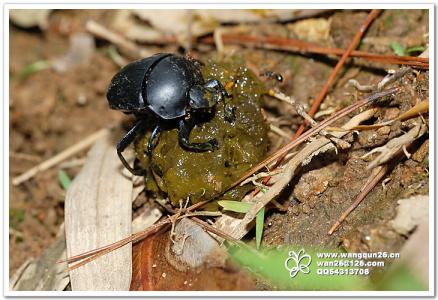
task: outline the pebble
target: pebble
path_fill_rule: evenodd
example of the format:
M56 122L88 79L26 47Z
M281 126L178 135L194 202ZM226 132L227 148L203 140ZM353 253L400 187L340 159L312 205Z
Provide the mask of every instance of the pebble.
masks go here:
M388 135L390 133L391 129L391 127L389 126L384 126L380 128L377 131L378 134L383 136L384 135Z
M425 159L429 152L429 140L426 140L420 147L412 156L412 160L413 160L417 162L421 162Z

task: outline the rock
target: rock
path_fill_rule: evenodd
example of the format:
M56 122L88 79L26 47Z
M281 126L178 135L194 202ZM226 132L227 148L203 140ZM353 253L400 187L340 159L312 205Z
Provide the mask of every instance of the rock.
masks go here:
M428 219L429 210L428 209L428 205L429 197L426 195L417 195L406 199L398 200L397 216L390 223L394 230L403 235L408 235L415 227L426 219Z
M417 162L421 162L425 159L429 152L429 140L426 140L420 147L412 156L412 160L413 160Z

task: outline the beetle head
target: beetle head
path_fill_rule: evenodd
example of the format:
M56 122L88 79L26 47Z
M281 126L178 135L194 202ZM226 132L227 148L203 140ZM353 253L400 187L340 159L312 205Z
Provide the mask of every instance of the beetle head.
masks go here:
M189 94L189 106L194 110L203 109L207 109L211 108L215 106L217 102L217 98L215 94L200 85L195 85L190 89Z

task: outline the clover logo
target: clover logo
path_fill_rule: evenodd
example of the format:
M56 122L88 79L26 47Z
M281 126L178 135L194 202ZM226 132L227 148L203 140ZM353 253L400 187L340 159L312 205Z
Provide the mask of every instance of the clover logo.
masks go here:
M289 254L288 252L289 256L285 261L285 267L289 272L291 278L294 278L299 272L303 272L305 274L311 273L310 272L309 266L311 262L311 258L310 255L306 254L304 249L301 249L298 253L298 254L294 251L290 251Z

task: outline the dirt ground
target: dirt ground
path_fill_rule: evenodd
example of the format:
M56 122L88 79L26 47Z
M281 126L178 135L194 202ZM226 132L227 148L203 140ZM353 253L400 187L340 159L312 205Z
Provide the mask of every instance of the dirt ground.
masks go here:
M72 33L85 30L85 20L92 19L107 25L117 11L53 11L47 30L21 28L10 24L10 98L9 102L10 120L10 179L76 143L103 127L117 126L130 119L119 112L109 110L105 95L109 81L119 68L108 55L108 43L98 39L90 63L73 67L62 73L49 69L36 72L24 78L20 74L31 63L55 58L66 53L69 47L69 37ZM380 182L333 236L328 236L327 231L340 215L351 203L370 174L364 167L369 163L359 158L371 149L384 144L407 128L407 124L398 123L378 136L373 130L351 139L352 149L335 154L330 153L306 166L294 180L279 200L286 205L286 212L272 211L267 215L263 244L268 245L290 244L342 246L349 251L384 249L394 252L398 251L406 238L393 232L386 224L395 216L396 200L416 194L427 194L429 187L427 134L418 140L411 151L416 158L396 163L385 177L391 179L383 189ZM64 217L64 191L59 182L58 167L40 173L31 179L17 186L10 184L9 237L11 274L28 258L37 257L53 242ZM280 88L284 93L292 95L307 108L322 88L337 60L323 56L271 51L233 46L236 53L245 57L247 65L254 70L274 70L284 76L283 82L266 81L267 86ZM409 47L424 44L428 30L428 11L412 10L408 11L384 11L372 25L359 48L366 52L393 54L390 43L396 41ZM361 96L347 81L353 78L364 84L372 84L380 81L386 73L385 69L398 67L360 62L343 70L320 110L341 109ZM332 12L322 17L331 19L328 38L319 42L329 47L346 48L368 13L359 12ZM403 78L402 86L409 86L414 95L406 88L399 99L390 103L390 107L381 108L378 121L390 119L414 105L417 99L426 100L428 93L428 72L422 71ZM265 107L269 120L291 137L302 121L289 105L266 98ZM256 34L295 37L296 31L290 29L287 24L272 24L251 27ZM271 153L288 140L270 132ZM214 56L214 47L204 47L201 51L195 47L194 51L201 60ZM72 179L80 169L79 165L64 169ZM162 47L161 51L174 51L177 47L171 45ZM74 159L82 159L86 153L79 153Z

